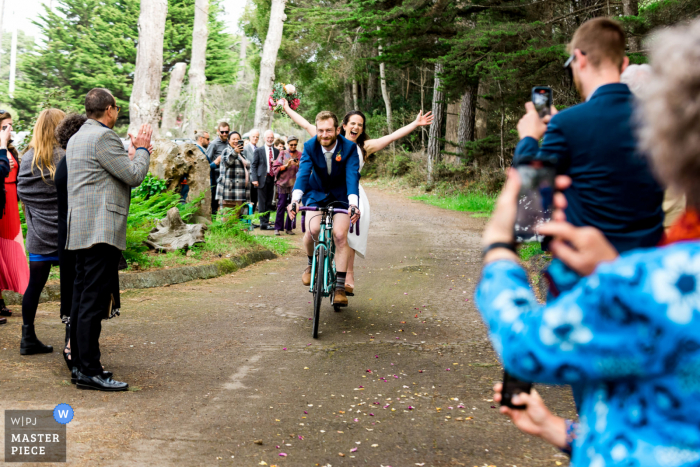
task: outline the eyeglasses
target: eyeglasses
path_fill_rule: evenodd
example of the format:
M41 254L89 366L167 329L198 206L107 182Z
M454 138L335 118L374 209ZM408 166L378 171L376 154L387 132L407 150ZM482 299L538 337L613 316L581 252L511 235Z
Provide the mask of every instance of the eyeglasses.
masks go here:
M223 131L224 130L219 130L219 133L222 135L226 135L230 133L230 131L229 130Z
M567 71L569 76L570 81L573 81L573 71L571 67L572 63L574 62L576 58L575 54L571 54L563 66ZM581 55L586 56L586 52L579 50L581 54Z
M108 110L110 106L111 107L114 107L118 113L121 111L121 106L115 105L111 105L109 106L104 110Z
M0 114L8 113L6 112L8 111L1 109L0 109Z

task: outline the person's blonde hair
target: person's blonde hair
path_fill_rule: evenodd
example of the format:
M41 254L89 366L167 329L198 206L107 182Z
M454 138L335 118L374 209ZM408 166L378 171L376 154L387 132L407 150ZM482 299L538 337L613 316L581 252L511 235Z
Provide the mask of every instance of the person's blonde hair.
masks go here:
M333 120L334 125L334 129L338 127L338 121L337 117L333 112L329 111L322 111L317 114L315 121L317 125L319 121L329 120Z
M46 181L44 175L44 169L48 169L51 179L54 179L56 168L53 155L54 149L59 146L55 133L56 128L65 117L65 113L59 109L52 108L44 110L39 114L33 130L33 136L27 148L35 150L31 169L33 174L35 166L40 172L43 180Z
M655 170L661 180L669 186L690 196L689 201L697 203L700 198L700 20L696 20L691 23L667 29L653 36L650 54L653 74L641 99L641 111L639 115L641 122L639 135L641 147L650 155Z

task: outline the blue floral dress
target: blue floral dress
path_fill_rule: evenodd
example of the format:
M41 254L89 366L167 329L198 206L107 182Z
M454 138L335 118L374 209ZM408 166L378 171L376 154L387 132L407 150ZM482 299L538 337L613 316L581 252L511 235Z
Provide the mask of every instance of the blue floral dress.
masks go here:
M534 382L575 385L580 392L580 425L573 447L572 465L581 467L626 466L682 467L700 465L700 242L694 241L629 253L610 263L601 264L592 275L582 279L576 287L544 306L537 302L530 288L525 271L513 261L496 261L485 266L476 294L476 302L488 326L491 340L506 369L517 377Z

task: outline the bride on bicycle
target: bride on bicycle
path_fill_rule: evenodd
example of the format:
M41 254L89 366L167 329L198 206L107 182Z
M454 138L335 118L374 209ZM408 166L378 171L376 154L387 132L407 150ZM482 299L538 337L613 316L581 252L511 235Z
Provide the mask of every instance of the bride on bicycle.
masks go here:
M403 127L388 135L375 139L368 139L365 129L366 125L366 118L360 110L352 110L343 117L340 135L357 144L361 170L370 155L383 149L392 143L408 135L418 127L430 125L434 119L430 111L423 115L421 110L415 121ZM360 236L352 235L348 237L349 250L348 265L345 288L347 294L354 294L354 263L355 253L364 259L366 253L368 233L370 221L370 205L364 190L360 184L359 189L359 209L362 213L360 220ZM317 134L316 126L309 122L296 112L291 109L286 99L280 99L279 103L283 104L285 111L293 121L313 137Z

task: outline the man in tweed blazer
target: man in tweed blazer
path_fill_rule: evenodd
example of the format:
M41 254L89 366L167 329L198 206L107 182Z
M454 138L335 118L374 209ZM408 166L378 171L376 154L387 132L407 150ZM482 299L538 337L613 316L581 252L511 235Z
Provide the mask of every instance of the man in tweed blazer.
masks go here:
M73 365L73 377L79 388L113 391L127 390L129 384L112 380L110 372L104 372L100 362L99 339L102 319L107 314L117 273L120 250L126 249L126 232L131 188L139 186L147 174L150 160L149 149L152 131L150 125L142 125L136 137L131 136L131 146L127 154L120 139L112 129L117 121L119 107L111 93L107 89L95 88L88 92L85 101L87 121L68 142L66 153L68 176L68 234L66 249L76 251L76 275L71 316L71 361Z

